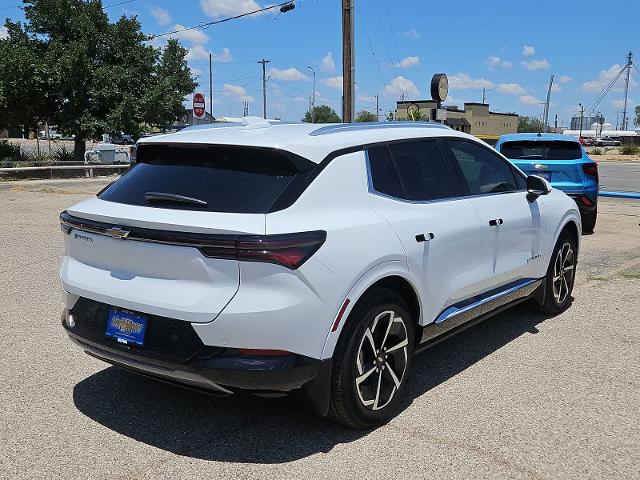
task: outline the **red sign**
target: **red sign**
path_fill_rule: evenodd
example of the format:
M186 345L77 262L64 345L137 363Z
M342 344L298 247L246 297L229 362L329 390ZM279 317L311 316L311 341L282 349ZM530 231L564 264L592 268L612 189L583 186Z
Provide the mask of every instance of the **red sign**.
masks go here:
M205 96L201 93L195 93L193 96L193 113L196 118L201 119L205 117Z

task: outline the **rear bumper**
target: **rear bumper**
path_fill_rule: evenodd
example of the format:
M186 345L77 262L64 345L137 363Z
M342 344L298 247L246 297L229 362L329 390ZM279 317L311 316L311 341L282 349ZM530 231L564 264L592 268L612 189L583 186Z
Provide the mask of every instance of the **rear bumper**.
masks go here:
M156 355L150 355L142 349L119 344L105 337L99 338L84 334L76 327L70 327L67 320L68 310L62 312L62 325L71 340L88 354L103 361L126 368L132 371L183 386L223 396L242 391L253 393L286 393L301 389L306 392L315 410L321 414L326 414L325 402L328 408L328 392L331 367L331 360L318 360L300 355L264 356L243 355L234 349L206 347L185 361L180 362L161 358Z
M587 214L593 212L597 207L597 192L591 193L589 192L584 193L567 193L576 203L578 207L581 214Z

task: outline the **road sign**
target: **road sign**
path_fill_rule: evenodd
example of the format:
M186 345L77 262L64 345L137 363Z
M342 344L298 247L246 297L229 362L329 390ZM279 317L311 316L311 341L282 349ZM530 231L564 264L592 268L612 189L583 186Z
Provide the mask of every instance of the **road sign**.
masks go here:
M204 94L198 92L193 95L193 113L196 118L201 119L205 118L205 98Z

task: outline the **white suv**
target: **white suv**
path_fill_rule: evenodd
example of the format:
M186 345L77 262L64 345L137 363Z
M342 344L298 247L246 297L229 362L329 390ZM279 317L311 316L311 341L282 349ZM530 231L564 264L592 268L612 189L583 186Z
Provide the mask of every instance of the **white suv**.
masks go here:
M550 315L563 311L570 304L581 231L580 216L574 201L539 177L525 175L483 142L439 124L417 123L311 125L274 123L248 118L241 125L194 127L172 134L142 139L137 146L137 161L129 171L98 194L60 214L66 250L60 273L66 304L62 321L69 336L91 356L152 376L222 395L243 391L267 395L302 391L316 412L354 427L371 427L385 422L397 411L414 352L520 301L528 300Z

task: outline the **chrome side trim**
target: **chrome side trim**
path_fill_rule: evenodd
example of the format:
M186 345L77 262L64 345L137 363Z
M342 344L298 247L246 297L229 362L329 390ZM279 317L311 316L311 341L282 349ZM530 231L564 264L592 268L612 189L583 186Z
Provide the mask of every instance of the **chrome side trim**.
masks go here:
M438 341L457 331L465 328L494 314L511 305L524 300L534 294L539 286L543 284L543 279L526 279L497 292L493 291L489 294L469 303L457 304L461 306L451 306L446 309L437 317L435 322L424 327L420 343L431 342L436 339Z
M465 306L459 307L452 305L439 314L434 323L440 323L455 317L471 310L476 309L484 305L516 292L540 280L533 279L529 279L508 288L502 291L494 293L486 297L480 299L475 302Z

